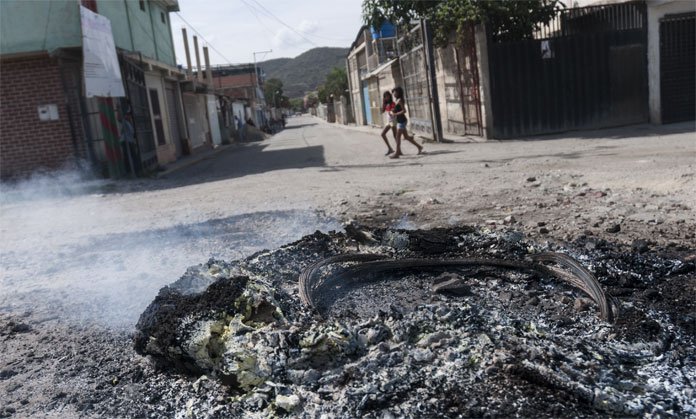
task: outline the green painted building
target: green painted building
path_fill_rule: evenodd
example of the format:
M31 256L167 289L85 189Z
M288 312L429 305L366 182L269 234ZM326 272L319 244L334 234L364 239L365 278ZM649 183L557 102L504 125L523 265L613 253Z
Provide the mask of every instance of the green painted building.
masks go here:
M30 53L45 51L50 53L60 48L82 47L79 7L81 3L77 0L0 0L0 55ZM178 2L174 0L155 0L151 1L133 0L98 0L82 4L96 4L96 12L110 19L116 47L126 51L137 52L146 57L176 67L169 13L179 10Z
M26 175L37 170L59 168L67 164L86 161L105 175L116 177L135 172L139 173L174 160L186 150L187 128L185 123L179 82L184 78L184 73L177 69L169 13L179 11L178 0L0 0L0 177L6 178ZM80 9L81 5L109 19L122 71L127 98L84 98ZM123 116L129 113L134 126L136 147L131 150L122 145Z

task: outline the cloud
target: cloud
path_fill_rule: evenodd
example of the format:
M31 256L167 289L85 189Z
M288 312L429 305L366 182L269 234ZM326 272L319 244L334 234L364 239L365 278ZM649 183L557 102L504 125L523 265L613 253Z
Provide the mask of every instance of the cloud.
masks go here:
M319 24L315 21L303 20L296 29L297 32L293 31L286 27L282 27L274 34L272 41L274 48L280 50L294 48L311 43L306 40L311 39L310 35L317 32L319 28Z
M300 32L307 34L312 34L316 32L319 28L319 24L315 21L311 21L303 20L300 24L298 30Z

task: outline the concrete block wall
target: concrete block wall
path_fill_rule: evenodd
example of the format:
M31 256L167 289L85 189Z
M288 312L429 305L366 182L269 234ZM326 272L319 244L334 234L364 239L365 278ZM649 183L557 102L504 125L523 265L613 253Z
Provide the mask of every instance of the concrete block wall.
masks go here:
M0 175L3 179L25 175L40 169L56 169L75 159L75 152L59 65L57 60L45 57L2 62L0 74ZM38 106L56 104L58 111L58 119L50 121L39 120Z
M465 131L463 109L461 101L461 90L459 78L459 65L456 60L456 53L453 43L444 48L437 48L434 52L436 80L437 86L442 127L445 134L465 135ZM455 42L454 37L452 42Z

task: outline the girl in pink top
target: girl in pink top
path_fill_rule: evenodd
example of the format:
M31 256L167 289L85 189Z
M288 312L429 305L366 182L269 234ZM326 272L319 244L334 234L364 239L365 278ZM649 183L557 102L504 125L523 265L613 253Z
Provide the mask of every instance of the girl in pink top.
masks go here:
M386 135L390 130L396 139L396 128L394 118L392 114L395 104L392 99L392 95L389 91L385 91L383 95L383 102L381 110L383 114L385 111L389 117L389 121L382 131L381 136L388 148L386 155L394 153L394 151L391 147Z

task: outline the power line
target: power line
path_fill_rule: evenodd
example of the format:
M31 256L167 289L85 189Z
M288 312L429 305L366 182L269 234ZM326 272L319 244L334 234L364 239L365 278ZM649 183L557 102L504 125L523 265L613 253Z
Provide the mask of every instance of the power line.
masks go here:
M262 5L262 4L255 0L252 0L262 9L261 11L265 12L268 16L274 19L282 25L298 35L306 41L313 45L313 46L318 47L318 45L314 42L308 38L302 33L286 23L276 16ZM248 5L247 0L240 0L244 3Z
M271 17L290 29L301 36L305 35L310 36L317 38L321 38L330 40L341 41L351 40L347 38L338 38L322 36L322 35L313 34L295 29L291 27L285 23L279 18L269 10L262 5L258 0L251 0L255 3L262 9Z
M257 13L257 10L252 7L248 3L244 2L245 5L248 9L254 16L259 23L259 24L265 28L267 32L264 32L264 36L269 43L270 44L272 44L267 34L272 32L270 28L260 19Z
M181 15L179 12L176 12L177 16L187 25L214 51L228 63L228 64L233 65L233 63L218 50L211 43L192 25L185 19Z

